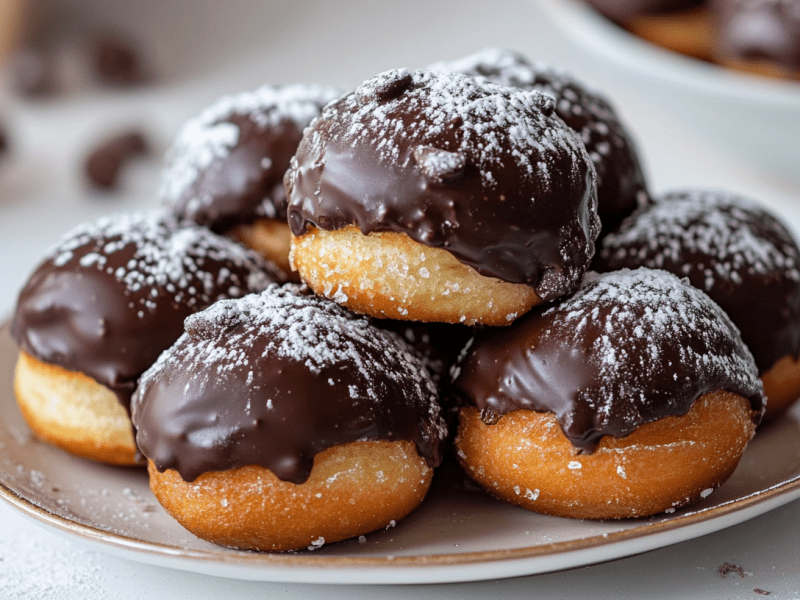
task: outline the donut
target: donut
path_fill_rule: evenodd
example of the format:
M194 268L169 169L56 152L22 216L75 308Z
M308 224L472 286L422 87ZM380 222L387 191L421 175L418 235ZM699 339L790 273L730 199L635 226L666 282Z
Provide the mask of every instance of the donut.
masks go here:
M710 3L711 14L717 39L715 59L722 64L737 69L757 74L785 78L800 78L800 0L716 0Z
M602 225L601 237L616 226L637 207L647 203L649 196L636 145L607 98L600 93L586 86L564 71L539 63L533 63L518 52L493 48L487 48L477 53L451 62L438 63L429 67L433 70L457 72L484 79L492 83L545 93L556 99L555 114L580 136L593 162L597 175L598 212Z
M645 516L673 509L706 497L733 472L763 413L764 398L755 363L729 318L705 294L664 271L641 269L590 276L576 295L526 317L507 329L487 331L469 347L453 383L463 402L455 445L458 458L468 475L496 497L539 513L574 518L609 519Z
M703 0L585 0L594 8L609 19L621 24L626 24L632 19L648 15L668 13L695 7L702 4Z
M183 332L183 318L223 298L237 297L263 289L280 275L256 254L199 226L180 226L174 219L159 211L117 215L81 225L66 235L37 268L20 293L11 330L20 350L14 383L19 408L36 436L76 455L103 462L125 465L136 464L136 449L127 407L139 377Z
M657 202L634 213L618 230L604 239L594 266L599 272L643 266L662 269L687 278L692 285L702 290L724 310L741 332L742 339L754 356L768 401L766 419L771 419L780 414L800 396L800 250L789 232L773 215L750 201L726 192L702 191L682 191L667 194Z
M370 325L368 320L293 285L272 286L262 293L219 303L186 319L186 333L143 375L131 407L140 450L149 459L150 485L157 499L183 526L201 538L230 547L274 551L313 547L363 534L391 525L419 505L430 486L433 469L441 461L441 444L446 434L434 385L418 356L398 336Z
M306 131L285 180L288 203L288 221L293 234L291 259L301 278L316 292L359 312L380 318L472 324L506 325L538 303L559 297L576 289L592 257L599 228L594 167L579 137L556 116L554 99L546 95L478 81L462 74L394 69L367 80L352 93L328 105Z
M647 41L678 53L747 73L770 77L793 79L800 77L800 0L634 0L619 2L612 0L586 0L597 11L637 36Z
M254 91L224 97L183 125L168 153L160 191L161 199L176 215L226 235L255 250L290 274L288 259L290 236L286 220L286 198L282 181L304 129L326 104L342 94L337 88L298 84L282 86L264 86Z

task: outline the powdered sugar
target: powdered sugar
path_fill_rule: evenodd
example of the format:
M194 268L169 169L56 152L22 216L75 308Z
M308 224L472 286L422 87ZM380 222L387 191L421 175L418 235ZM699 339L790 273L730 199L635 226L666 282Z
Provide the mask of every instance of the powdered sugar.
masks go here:
M172 204L182 199L196 181L199 174L216 162L226 157L239 141L240 128L229 120L234 116L245 116L261 127L276 127L283 122L289 121L296 125L297 131L302 131L320 111L323 106L341 94L340 90L330 87L299 84L283 86L265 86L252 91L224 97L184 124L167 155L167 166L163 175L160 194L165 203ZM206 198L199 197L187 200L188 204L205 202ZM272 160L261 163L264 169L271 168Z
M551 173L552 165L536 158L553 153L570 155L573 163L585 156L583 147L559 121L549 116L553 101L537 92L513 89L484 82L456 73L437 73L421 70L409 73L403 69L394 69L366 81L352 94L324 109L320 120L331 120L339 123L330 134L330 140L352 145L371 144L382 160L399 162L401 167L414 158L401 153L402 140L413 139L422 147L448 128L457 127L461 130L459 148L447 148L451 152L460 152L467 161L479 168L484 186L495 187L498 183L493 171L503 168L505 161L515 161L524 177L546 180L557 175ZM324 141L322 136L311 137L311 155L322 155Z
M644 266L674 270L677 265L682 275L699 274L691 280L707 292L718 286L740 285L744 276L762 276L774 274L796 282L800 279L800 252L787 231L775 218L753 203L723 192L683 192L671 194L653 205L642 209L623 224L618 232L612 233L604 239L601 254L603 260L611 264L635 262Z
M476 53L453 61L436 63L428 67L433 71L462 73L476 78L481 81L538 92L553 98L556 113L570 127L579 134L596 168L598 188L602 188L607 177L619 177L626 169L630 169L628 176L640 176L638 164L627 164L635 158L632 143L609 102L600 92L576 80L566 71L538 62L532 62L517 52L495 48L486 48ZM610 165L612 161L625 164Z
M72 262L87 270L96 269L114 277L131 297L131 301L137 305L141 314L155 310L160 299L165 296L172 302L189 306L205 306L216 300L221 291L232 297L263 289L271 282L263 261L246 249L201 227L180 225L160 211L153 211L109 216L75 227L48 255L55 266L67 269ZM244 277L234 272L232 268L243 268L248 275ZM208 269L212 263L229 265L220 269Z
M173 348L162 354L154 366L142 377L137 395L144 398L148 388L172 362L179 362L194 371L193 381L197 382L213 376L212 370L219 376L232 369L246 369L254 361L268 361L277 357L303 364L311 374L319 374L322 370L338 366L359 374L346 389L352 401L380 402L382 393L373 381L378 371L402 388L409 403L427 405L433 422L442 434L444 425L439 421L436 388L419 358L396 334L373 327L364 317L358 316L327 300L303 293L297 285L278 286L272 284L263 293L249 295L234 301L220 301L204 311L188 317L185 322L186 333ZM261 356L253 356L246 351L255 347L265 347Z
M591 347L590 356L598 375L599 389L586 400L594 403L601 419L620 409L619 400L630 397L638 408L628 407L637 414L647 402L646 393L647 383L663 375L668 380L679 376L688 382L712 382L723 389L747 391L742 395L760 397L762 388L752 356L741 342L736 328L724 312L702 292L682 282L669 272L647 269L624 270L591 277L578 293L543 313L543 317L555 316L552 325L569 338L563 341L564 347L575 348ZM679 388L684 382L675 380Z

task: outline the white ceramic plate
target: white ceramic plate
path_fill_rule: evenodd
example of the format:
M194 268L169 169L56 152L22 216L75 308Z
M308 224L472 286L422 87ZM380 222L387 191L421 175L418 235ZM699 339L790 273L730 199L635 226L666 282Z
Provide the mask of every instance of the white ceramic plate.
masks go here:
M230 550L199 540L172 520L151 496L144 470L109 467L75 458L35 439L16 408L12 383L16 351L6 324L0 328L0 497L38 523L99 550L143 562L185 570L244 579L313 583L427 583L481 580L542 573L610 560L673 544L739 523L800 497L800 418L797 410L783 422L759 432L731 479L702 503L669 515L618 522L579 521L539 515L493 500L464 481L455 468L438 475L430 496L416 512L392 529L371 534L362 542L355 540L329 545L313 552L270 554Z

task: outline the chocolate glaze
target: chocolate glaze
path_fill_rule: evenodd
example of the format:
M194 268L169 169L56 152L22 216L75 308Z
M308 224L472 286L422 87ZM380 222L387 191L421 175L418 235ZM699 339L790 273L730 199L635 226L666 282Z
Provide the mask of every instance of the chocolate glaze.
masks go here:
M455 363L464 346L475 334L476 329L467 325L430 322L416 322L388 319L372 319L372 323L377 327L395 332L416 350L420 354L434 381L440 388L441 398L441 386L447 383L449 370Z
M164 202L170 206L175 214L220 232L237 224L249 222L258 217L286 220L286 198L282 179L302 135L302 131L326 103L341 95L336 88L306 85L282 86L265 86L257 90L223 98L184 125L168 155L161 193Z
M555 112L569 127L579 134L594 164L597 175L598 211L603 229L601 236L614 228L637 207L650 201L636 145L607 98L577 81L567 73L540 63L532 63L524 56L516 52L494 48L487 48L477 53L454 61L431 65L432 70L458 72L474 77L480 77L492 83L545 93L556 98Z
M182 334L184 318L222 298L236 297L262 289L279 275L256 255L223 238L197 226L183 226L159 212L118 215L80 226L67 235L38 267L20 293L11 332L22 350L41 361L86 374L116 393L122 405L127 408L139 376Z
M517 409L554 413L566 437L581 452L592 453L603 436L624 437L641 425L671 415L684 415L699 396L714 390L728 390L749 399L754 411L754 420L759 421L764 407L763 391L753 359L730 320L706 295L664 271L640 269L589 277L580 292L545 311L533 313L501 331L486 331L468 350L453 383L466 400L481 410L482 417L488 424Z
M553 299L576 288L590 260L598 230L594 168L578 137L553 114L555 104L551 96L478 82L461 74L396 69L367 80L354 92L327 106L305 133L285 180L289 200L288 221L294 235L301 236L312 226L331 231L354 223L365 234L376 231L398 231L425 245L442 248L483 275L532 286L542 299Z
M440 464L440 445L446 434L436 399L436 389L420 360L396 335L371 326L366 318L357 316L327 300L302 292L296 285L270 286L264 293L218 304L186 320L186 333L143 376L132 405L139 447L160 471L175 469L188 482L204 473L257 464L270 470L280 479L302 484L309 476L315 455L327 448L359 440L411 440L431 467Z
M800 71L800 0L716 0L710 3L717 33L717 51L720 59L767 61L794 72Z
M761 374L766 373L782 356L800 357L800 251L790 233L777 219L762 208L734 195L721 192L677 192L666 195L652 206L639 210L604 240L594 268L605 271L642 266L663 269L688 279L691 284L707 293L728 315L740 330L743 340L753 354Z
M585 0L599 12L609 19L621 24L624 24L634 18L639 16L676 11L701 5L705 0Z

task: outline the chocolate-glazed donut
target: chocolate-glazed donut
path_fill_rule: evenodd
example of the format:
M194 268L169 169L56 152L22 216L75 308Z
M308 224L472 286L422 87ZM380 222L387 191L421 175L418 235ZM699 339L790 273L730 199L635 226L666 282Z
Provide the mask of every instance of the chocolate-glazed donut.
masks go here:
M585 0L589 4L606 17L616 22L623 24L633 18L640 16L681 10L702 4L703 0Z
M716 57L719 62L747 70L782 76L797 77L800 73L800 0L713 0L710 4L717 36Z
M280 272L252 252L202 227L182 225L160 211L111 216L79 226L64 237L34 272L20 294L12 326L13 335L21 350L15 383L20 404L29 420L48 419L46 407L39 402L49 396L63 399L65 417L72 422L67 409L69 403L104 399L107 410L117 409L115 419L121 423L126 443L114 443L130 462L135 450L126 411L139 377L183 332L183 318L219 300L262 290L269 282L280 280ZM76 438L87 432L86 449L59 444L76 453L103 460L103 449L100 440L96 449L92 443L92 423L74 423ZM48 435L47 426L33 428L43 437L58 444L59 440ZM52 425L67 437L71 426L57 422Z
M218 232L225 232L263 253L265 257L281 265L288 272L288 230L285 226L286 214L286 199L282 181L286 170L301 138L303 130L326 104L340 95L341 91L332 87L299 84L283 86L264 86L256 90L222 98L183 126L169 150L160 193L163 200L177 216L188 219ZM274 238L275 246L269 243Z
M437 402L436 390L421 361L396 335L371 326L367 320L292 286L270 286L264 293L218 303L186 320L186 334L143 376L132 405L139 446L151 462L152 486L158 498L183 524L203 538L232 546L276 550L304 547L321 537L328 542L371 531L405 515L425 494L446 433ZM406 459L386 459L414 466L377 467L378 476L351 499L342 497L340 506L328 506L325 510L351 512L350 517L328 518L303 512L303 503L329 504L336 478L350 479L349 470L330 477L322 502L312 500L323 483L315 474L318 458L370 447L402 448ZM196 489L219 493L218 485L226 488L229 499L237 495L244 505L254 501L260 506L237 516L221 537L198 522L198 516L184 510ZM269 491L257 492L227 486L241 477L243 472L263 480ZM275 510L275 503L290 502L290 515ZM389 492L412 496L413 500L388 497ZM336 533L341 521L351 523ZM402 480L392 480L402 471ZM376 466L360 465L357 470Z
M286 179L289 223L293 234L293 260L302 277L316 292L339 299L349 307L375 316L415 320L485 323L477 310L487 308L494 324L505 324L538 302L559 297L576 289L592 255L598 228L594 168L579 138L555 114L555 100L544 94L485 83L460 74L396 69L367 80L354 92L327 106L305 133ZM449 288L445 277L439 288L423 286L425 279L436 280L427 261L433 255L450 261L441 271L458 272L459 264L473 270L477 276L513 287L505 293L476 300L475 313L440 314L439 307L471 285L460 282ZM409 256L407 264L397 266L393 257L377 254L369 260L367 245L399 245ZM382 263L366 278L343 271L346 256L358 261L354 274L369 261ZM325 266L333 263L322 240L344 240L334 261L336 274L329 276ZM516 309L499 309L493 305L516 291L524 296ZM383 285L396 269L403 285ZM421 284L417 296L405 296L409 287Z
M687 278L691 284L707 293L728 315L741 332L742 338L754 356L768 399L768 417L778 414L800 395L800 250L787 229L770 213L753 203L730 193L706 191L671 192L652 205L639 210L603 241L595 267L602 272L641 266L663 269Z
M762 414L765 402L755 363L727 315L704 294L665 271L638 269L588 277L580 292L541 313L531 314L505 331L489 331L476 338L462 362L454 386L465 400L457 442L458 453L469 474L494 494L532 510L572 517L613 518L651 514L704 497L733 471Z
M429 67L433 70L459 72L497 84L538 91L553 96L556 100L555 113L580 136L594 164L597 175L598 211L602 225L602 235L615 228L621 220L635 209L649 201L647 187L635 143L606 97L576 80L566 72L538 63L532 63L520 53L494 48L487 48L477 53L451 62L438 63Z

